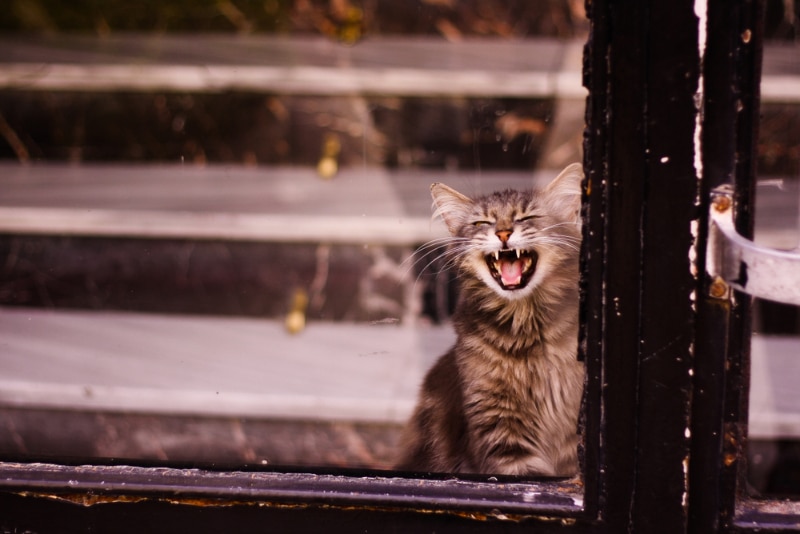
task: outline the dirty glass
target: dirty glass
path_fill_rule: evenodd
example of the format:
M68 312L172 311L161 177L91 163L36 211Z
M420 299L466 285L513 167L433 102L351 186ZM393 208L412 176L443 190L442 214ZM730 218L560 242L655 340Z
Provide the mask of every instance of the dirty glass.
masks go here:
M751 350L751 386L749 402L748 483L757 493L770 495L800 495L800 398L797 387L800 376L800 307L757 299L754 304L754 320ZM800 81L800 42L796 33L797 13L790 10L791 4L784 3L785 12L773 9L767 11L767 36L771 38L765 43L760 134L758 149L758 186L756 192L755 242L776 249L800 252Z
M397 454L399 433L412 408L424 372L455 338L450 325L457 281L442 259L418 253L422 245L445 234L442 224L430 220L429 184L439 181L471 193L547 182L568 163L580 160L585 94L580 81L581 48L587 34L582 2L470 1L461 2L313 1L106 2L96 5L14 0L0 14L0 253L0 455L5 458L80 457L284 465L317 465L390 468Z

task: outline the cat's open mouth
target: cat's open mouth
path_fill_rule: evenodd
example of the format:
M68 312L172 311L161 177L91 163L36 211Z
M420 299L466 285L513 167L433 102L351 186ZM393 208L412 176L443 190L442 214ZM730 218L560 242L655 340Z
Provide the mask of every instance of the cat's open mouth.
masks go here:
M510 290L521 289L527 285L535 271L538 255L533 251L518 249L497 251L486 256L485 258L491 274L503 289Z

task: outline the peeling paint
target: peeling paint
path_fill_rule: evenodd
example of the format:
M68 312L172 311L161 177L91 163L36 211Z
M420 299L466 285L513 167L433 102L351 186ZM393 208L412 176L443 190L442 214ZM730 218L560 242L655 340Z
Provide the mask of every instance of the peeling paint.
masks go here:
M703 64L705 57L707 38L707 21L708 9L707 0L694 0L694 12L698 19L698 51L700 68L699 73L697 90L695 94L695 100L697 112L694 133L694 165L698 177L703 175L702 150L702 129L703 115L704 85Z

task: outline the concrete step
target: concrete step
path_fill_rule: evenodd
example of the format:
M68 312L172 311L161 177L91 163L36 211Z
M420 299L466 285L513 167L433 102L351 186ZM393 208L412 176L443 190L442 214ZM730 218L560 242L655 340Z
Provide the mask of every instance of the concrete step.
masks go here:
M312 168L274 167L103 164L85 165L45 164L27 165L0 162L0 231L32 234L205 239L282 242L318 242L360 244L378 243L410 246L443 236L443 226L431 219L429 186L434 182L443 182L471 193L491 191L499 187L529 187L535 184L544 184L555 175L555 171L482 171L390 170L379 168L344 169L332 179L323 179Z
M312 168L272 167L104 164L84 165L47 164L25 165L0 162L0 232L6 234L57 235L272 242L319 242L365 245L376 243L411 247L446 235L442 223L431 219L429 185L441 181L468 194L489 192L502 188L525 188L546 185L559 171L503 171L391 170L380 168L345 169L332 179L322 179ZM800 223L800 181L794 178L764 177L757 194L757 240L766 246L784 247L797 239Z
M102 38L63 34L46 37L17 37L0 39L0 47L5 51L0 60L0 88L32 90L219 92L227 90L319 95L368 94L415 96L477 96L559 98L581 98L586 94L581 84L580 64L564 60L582 49L583 41L562 41L544 38L532 39L469 38L453 43L437 37L371 37L351 46L318 37L191 35L110 35ZM800 71L796 46L768 43L765 47L761 94L764 102L800 102Z
M375 168L344 170L332 180L322 180L313 169L233 166L39 165L0 164L0 252L5 259L0 285L0 304L65 308L78 308L281 318L289 312L297 291L305 292L310 300L307 312L309 319L363 321L393 319L411 323L421 316L435 321L447 316L453 301L449 275L438 276L442 266L435 256L413 255L418 246L446 235L441 223L430 219L429 184L440 180L468 193L547 183L556 172L477 172L389 171ZM768 247L792 249L800 242L798 180L768 180L758 193L756 241Z
M105 312L53 311L0 308L0 454L39 456L65 455L169 460L313 465L318 464L390 468L402 425L413 409L416 393L426 370L455 340L450 325L409 327L396 324L352 324L313 322L302 332L292 336L276 321L241 318L172 316ZM753 337L750 433L751 439L800 439L800 402L795 385L800 355L800 338L783 336L757 336Z
M97 312L0 309L0 455L106 457L191 461L271 463L306 465L341 465L388 469L394 460L401 427L411 412L422 376L433 360L451 345L454 336L449 326L404 326L392 323L356 324L312 322L301 332L292 336L280 322L256 319Z
M454 336L448 326L405 326L394 323L352 324L310 322L302 332L291 335L280 322L247 318L173 316L112 312L58 311L0 308L0 334L3 356L0 362L0 404L16 406L163 414L334 420L399 423L409 417L421 377L431 362L451 344Z
M42 38L2 38L0 45L5 52L0 60L0 88L32 90L127 91L177 91L190 92L247 91L317 95L372 94L415 96L582 97L585 93L581 85L579 65L563 66L570 49L582 50L583 43L550 39L514 40L495 38L469 38L453 43L437 37L372 37L350 46L319 37L192 35L113 35L102 38L64 34Z
M0 105L14 141L0 156L33 159L177 161L317 165L328 142L336 142L340 167L363 164L397 166L531 168L550 134L552 117L562 115L554 99L581 110L586 93L580 82L582 42L550 40L467 39L456 44L432 37L374 37L349 47L320 37L190 35L121 35L100 39L66 34L44 38L0 38L0 44L7 52L0 60ZM580 147L582 121L555 121L567 132L554 135L559 145L568 142L567 158L573 158Z
M228 314L280 318L287 314L298 291L305 292L309 299L307 314L310 319L369 321L391 318L411 323L421 315L436 319L446 315L449 276L437 277L440 267L433 257L413 257L419 245L446 235L441 223L431 221L429 183L441 180L467 192L488 191L501 187L525 187L551 180L553 172L479 173L388 171L376 168L341 171L333 180L322 180L313 169L232 166L18 165L0 165L0 252L6 259L0 286L0 304L220 315Z

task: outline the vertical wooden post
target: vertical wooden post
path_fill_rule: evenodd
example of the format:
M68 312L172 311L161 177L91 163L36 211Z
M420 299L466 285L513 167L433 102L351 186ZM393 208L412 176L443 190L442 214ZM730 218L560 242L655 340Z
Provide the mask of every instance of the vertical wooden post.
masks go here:
M586 138L587 195L584 276L584 339L590 382L597 381L602 402L599 492L603 518L612 532L685 532L688 527L688 485L693 347L695 332L694 303L697 282L692 269L694 234L699 215L696 203L699 185L694 166L698 109L696 105L700 67L698 23L693 0L671 2L624 0L594 0L587 5L593 28L585 64L589 89ZM598 401L587 397L587 406Z
M742 468L746 433L749 369L750 298L743 294L718 298L710 294L709 287L712 281L705 277L705 246L708 220L701 220L698 238L698 270L702 277L697 300L697 333L695 349L691 466L690 509L691 533L715 532L732 525ZM755 155L759 118L759 89L763 40L762 5L761 0L707 0L707 45L705 49L703 77L702 168L700 204L703 215L708 211L710 190L724 184L734 186L737 229L741 235L752 237L754 196Z

